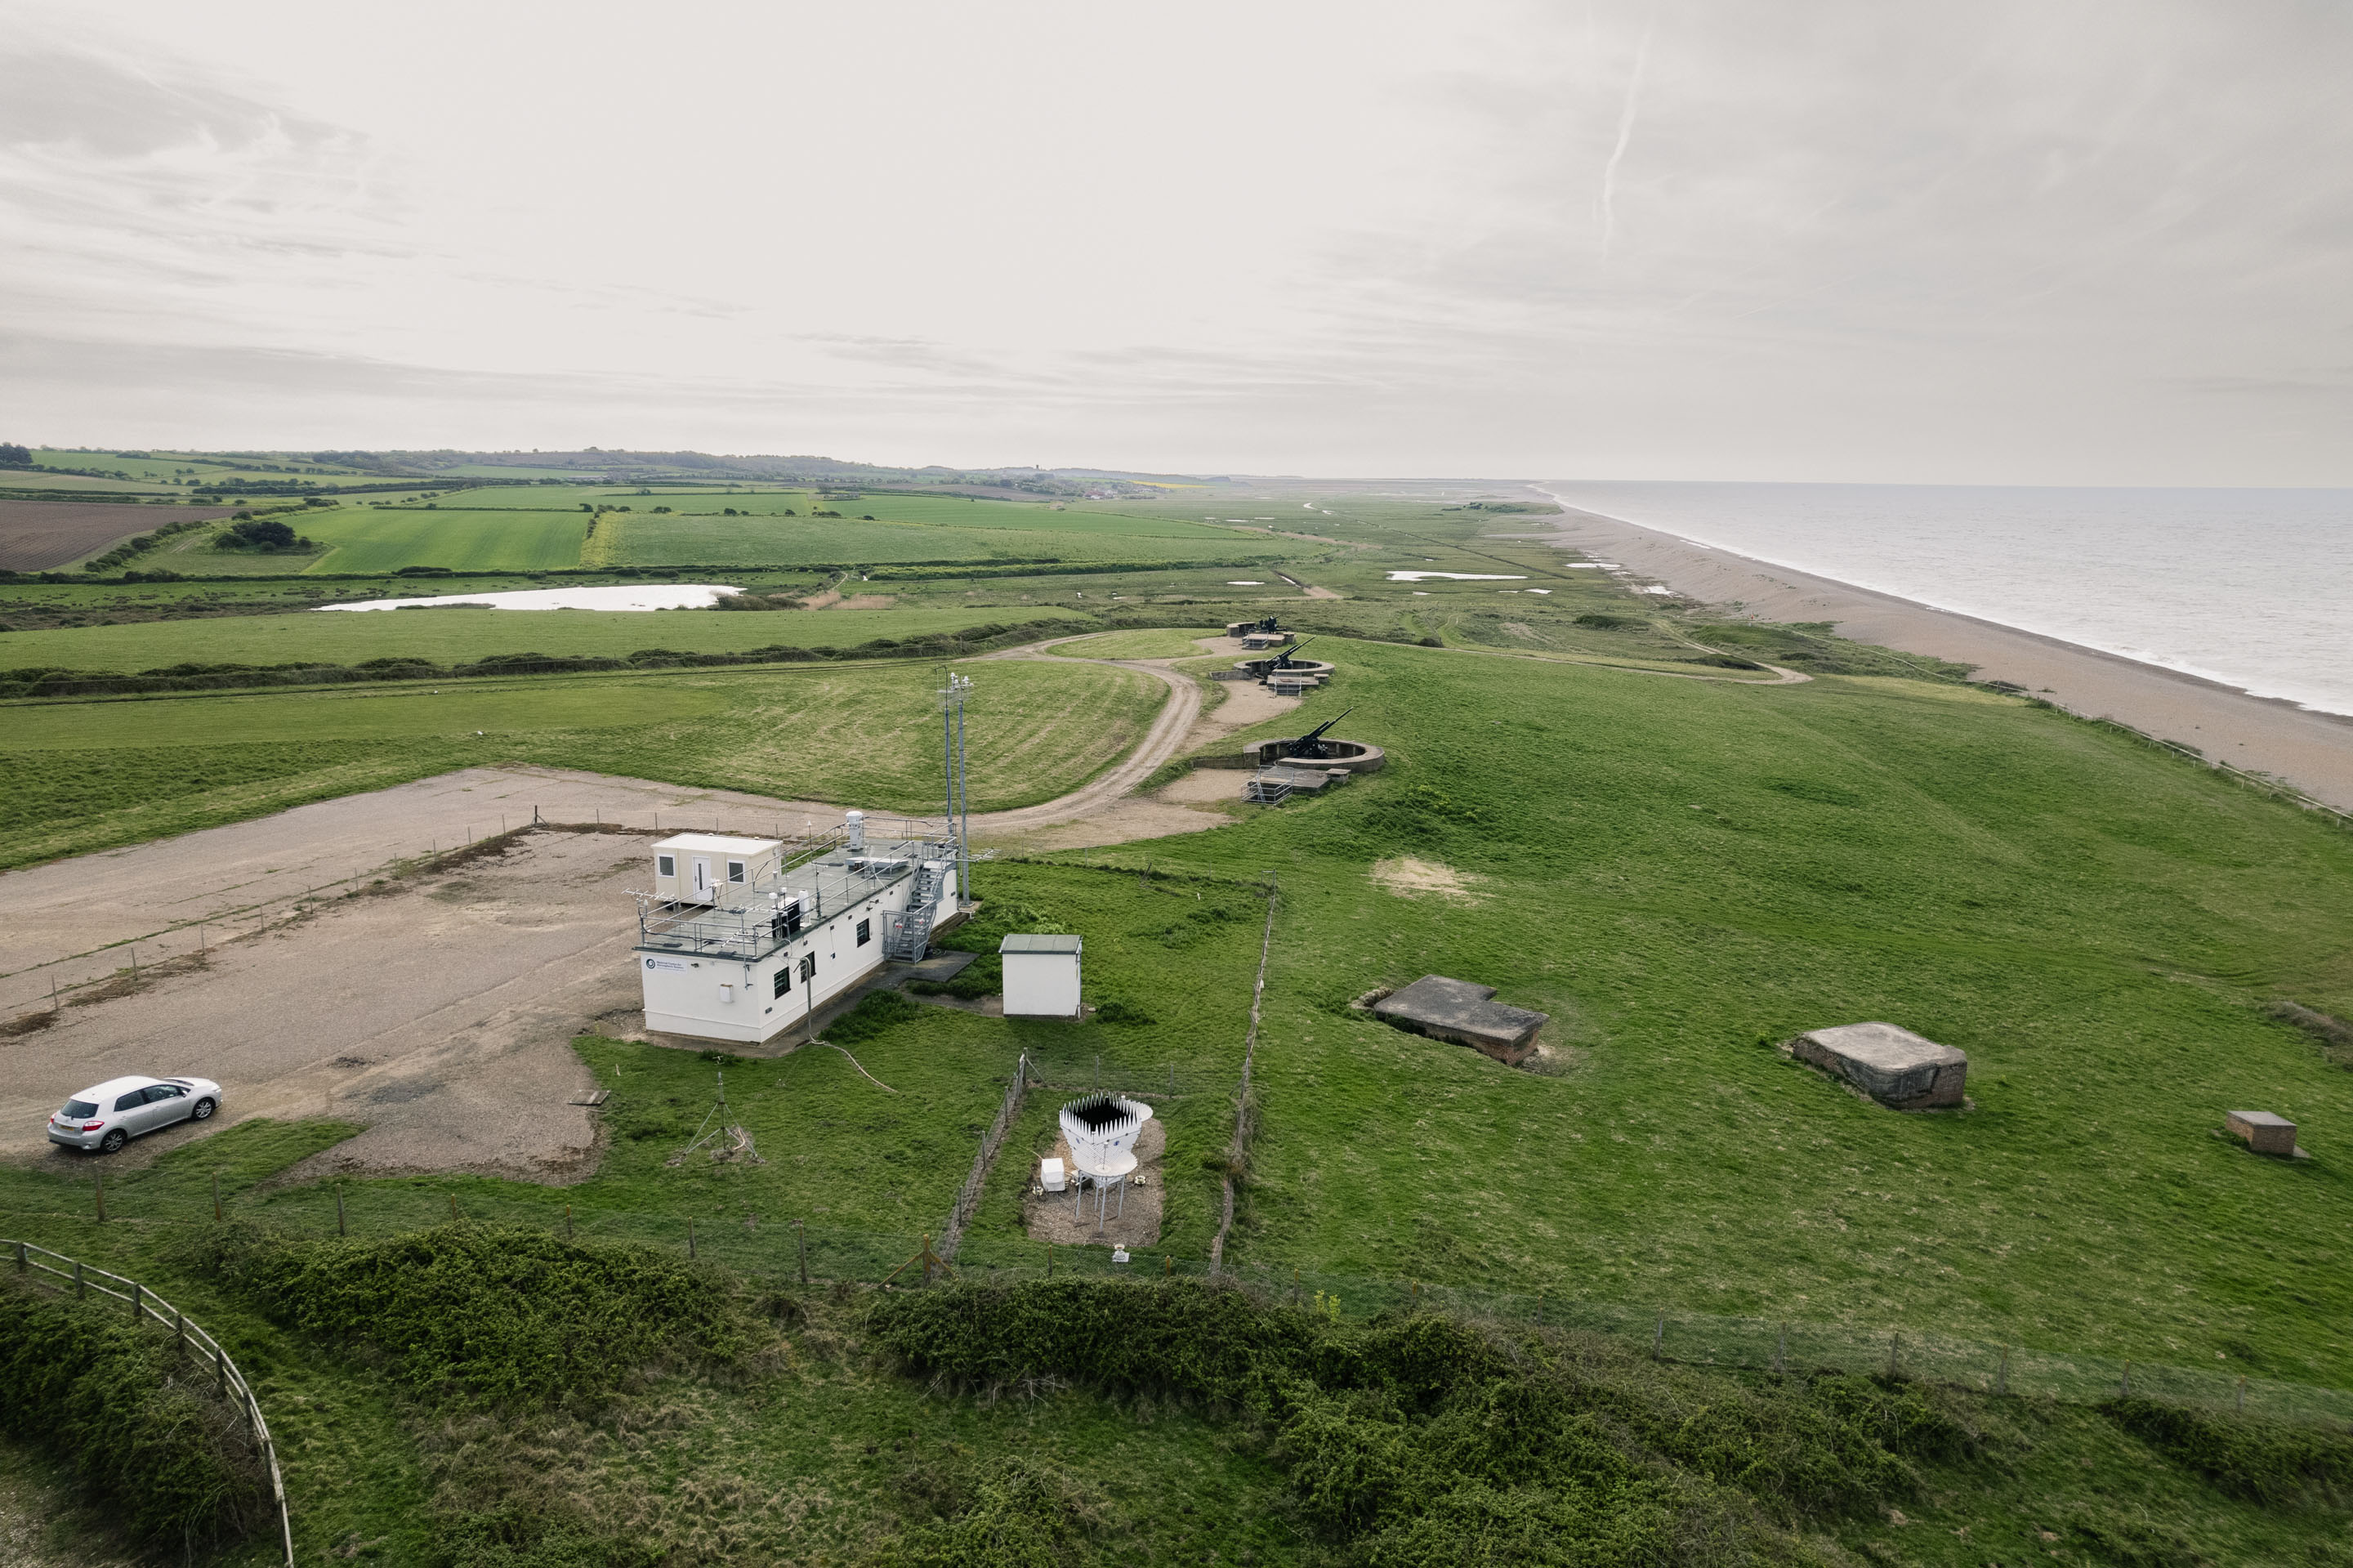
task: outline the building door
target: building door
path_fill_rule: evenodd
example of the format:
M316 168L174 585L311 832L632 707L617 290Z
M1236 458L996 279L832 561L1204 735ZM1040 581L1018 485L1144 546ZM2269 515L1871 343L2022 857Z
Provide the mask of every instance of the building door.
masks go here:
M712 863L706 857L697 856L691 859L692 889L691 896L695 901L709 903L715 898L715 886L712 874Z

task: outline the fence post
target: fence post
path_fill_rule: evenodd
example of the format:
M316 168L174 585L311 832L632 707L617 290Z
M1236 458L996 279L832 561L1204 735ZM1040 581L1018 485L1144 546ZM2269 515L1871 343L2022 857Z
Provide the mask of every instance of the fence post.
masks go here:
M75 1295L78 1299L83 1298L85 1294L82 1261L75 1259L73 1279Z
M574 1238L573 1204L566 1202L565 1209L565 1232L567 1242Z
M797 1219L795 1223L799 1278L801 1284L805 1288L808 1283L805 1228L805 1221Z
M2126 1398L2131 1397L2130 1372L2131 1363L2128 1358L2125 1361L2120 1380L2120 1397Z
M223 1221L223 1213L220 1193L219 1175L216 1170L211 1176L212 1195L215 1223L218 1224Z
M186 1351L186 1338L185 1316L184 1312L175 1307L174 1310L175 1348L179 1355L185 1358Z
M142 1320L144 1315L143 1308L143 1287L141 1282L134 1280L132 1284L131 1306L132 1315L135 1322Z
M454 1192L445 1193L448 1202L450 1220L454 1223L459 1219L459 1213L455 1202Z
M2010 1348L2005 1345L2000 1348L2000 1356L1998 1370L1996 1391L1997 1396L2007 1396L2007 1377L2010 1356Z
M347 1237L347 1231L344 1194L343 1184L339 1181L336 1188L336 1202L339 1237Z
M1654 1360L1662 1359L1663 1339L1665 1323L1663 1312L1658 1314L1654 1334L1653 1355Z
M28 1245L19 1240L16 1245L16 1260L17 1270L21 1275L28 1271Z
M1775 1356L1774 1370L1777 1374L1787 1374L1787 1351L1788 1330L1786 1321L1780 1326Z
M691 1217L687 1222L687 1238L690 1259L693 1259L698 1255L694 1225Z
M1046 1254L1046 1277L1050 1280L1053 1271L1053 1248L1051 1243L1046 1243L1045 1246Z
M103 1169L98 1169L93 1171L97 1222L102 1224L106 1220L103 1184Z

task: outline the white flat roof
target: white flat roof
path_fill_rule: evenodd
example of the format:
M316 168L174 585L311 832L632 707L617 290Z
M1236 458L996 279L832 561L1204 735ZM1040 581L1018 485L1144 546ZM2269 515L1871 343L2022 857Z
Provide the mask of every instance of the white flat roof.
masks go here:
M775 838L754 838L697 833L681 833L660 841L654 847L659 850L732 853L739 855L756 854L780 848L782 841Z

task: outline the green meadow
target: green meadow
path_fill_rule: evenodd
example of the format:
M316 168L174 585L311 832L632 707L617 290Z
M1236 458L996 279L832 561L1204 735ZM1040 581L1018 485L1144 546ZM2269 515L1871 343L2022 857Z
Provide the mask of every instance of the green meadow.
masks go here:
M180 663L356 664L377 658L415 657L454 664L498 654L621 656L655 647L687 652L736 652L774 646L843 649L880 638L899 639L953 632L1007 619L991 609L534 611L436 608L411 609L253 615L0 633L0 668L47 667L132 673ZM1089 624L1082 613L1073 611L1073 630Z
M493 526L481 514L453 511L363 509L347 505L320 510L295 520L299 531L329 547L309 569L339 572L388 571L413 565L430 565L467 571L524 571L577 567L586 529L585 517L537 513L499 515Z
M435 690L424 683L10 705L0 728L0 824L8 831L5 864L24 864L237 820L465 767L522 761L902 810L923 810L937 797L936 665L900 663L453 682ZM1165 699L1166 688L1145 675L1099 666L1006 661L976 667L969 765L975 810L1035 803L1076 788L1134 746Z

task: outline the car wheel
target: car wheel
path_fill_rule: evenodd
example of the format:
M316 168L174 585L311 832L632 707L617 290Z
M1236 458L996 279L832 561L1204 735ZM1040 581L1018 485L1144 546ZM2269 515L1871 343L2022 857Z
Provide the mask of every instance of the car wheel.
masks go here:
M101 1139L99 1150L102 1154L113 1154L119 1152L128 1140L128 1134L123 1129L116 1128L107 1132Z
M192 1108L190 1119L199 1121L209 1118L214 1113L216 1107L214 1100L208 1097L196 1099Z

